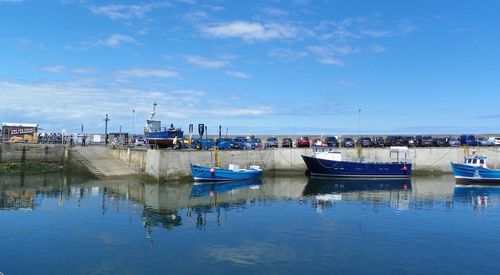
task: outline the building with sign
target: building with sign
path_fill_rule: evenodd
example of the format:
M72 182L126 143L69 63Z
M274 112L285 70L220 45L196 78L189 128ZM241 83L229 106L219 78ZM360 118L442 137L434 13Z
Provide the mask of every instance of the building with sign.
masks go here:
M38 139L38 124L16 123L2 123L2 142L14 142L33 143L37 143Z

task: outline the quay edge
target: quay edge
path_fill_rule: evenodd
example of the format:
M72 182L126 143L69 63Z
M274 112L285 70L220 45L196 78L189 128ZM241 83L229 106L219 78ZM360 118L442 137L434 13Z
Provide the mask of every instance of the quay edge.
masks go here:
M210 150L206 151L184 150L153 150L117 149L111 151L114 155L130 165L159 180L179 180L190 178L189 164L212 165L214 152ZM312 155L312 148L277 148L265 150L244 150L218 151L222 166L226 166L231 163L236 163L243 167L253 165L260 165L264 170L264 174L275 173L305 173L306 167L300 155ZM431 174L452 173L450 163L461 161L464 156L463 148L444 147L440 148L430 147L432 148L410 148L414 174ZM491 159L489 164L491 168L500 168L500 147L477 147L470 150L475 150L477 154L484 155ZM366 160L375 161L390 161L389 148L365 148L362 152ZM335 150L342 152L343 158L354 159L356 155L356 148L339 148Z

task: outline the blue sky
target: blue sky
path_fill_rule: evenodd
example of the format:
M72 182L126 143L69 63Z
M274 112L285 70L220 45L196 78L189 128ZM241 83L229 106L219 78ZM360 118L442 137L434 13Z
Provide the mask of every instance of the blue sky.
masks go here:
M0 122L18 122L37 123L47 131L79 131L83 123L85 132L104 132L104 114L110 114L109 129L140 132L154 102L158 102L157 117L167 125L172 123L187 130L189 124L205 123L214 134L219 124L233 134L351 134L500 133L500 54L499 1L436 1L432 0L384 1L357 0L217 1L184 0L154 1L0 0Z

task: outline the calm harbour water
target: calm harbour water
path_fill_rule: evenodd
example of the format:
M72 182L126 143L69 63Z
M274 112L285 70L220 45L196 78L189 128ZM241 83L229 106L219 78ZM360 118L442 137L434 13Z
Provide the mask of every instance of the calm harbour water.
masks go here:
M167 273L171 274L258 273L286 274L347 273L393 274L498 273L500 250L500 187L456 187L451 175L432 177L414 177L411 181L367 182L323 180L310 180L304 176L276 177L264 177L261 181L195 186L191 183L170 185L141 183L139 179L91 181L69 175L54 174L34 176L9 175L0 177L0 272L7 274L94 274L106 273L121 274Z

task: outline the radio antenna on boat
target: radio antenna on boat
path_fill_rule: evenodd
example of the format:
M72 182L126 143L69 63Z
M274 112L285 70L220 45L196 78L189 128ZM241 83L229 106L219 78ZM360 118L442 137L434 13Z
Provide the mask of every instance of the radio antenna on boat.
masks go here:
M154 101L153 107L153 111L151 113L151 120L153 120L156 113L155 109L156 110L157 103L155 102Z

